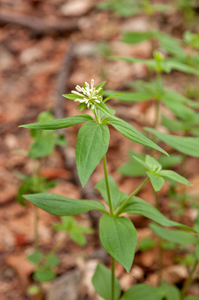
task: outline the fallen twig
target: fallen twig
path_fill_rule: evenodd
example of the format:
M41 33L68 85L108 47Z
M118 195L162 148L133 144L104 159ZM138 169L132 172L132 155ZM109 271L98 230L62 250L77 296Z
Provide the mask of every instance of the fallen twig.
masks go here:
M1 11L0 16L0 23L5 25L9 24L18 25L29 29L39 34L44 34L54 32L62 32L73 31L78 29L77 23L77 19L65 20L65 19L53 21L54 20L42 20L42 19L30 16L17 14L18 15L14 14L2 13Z

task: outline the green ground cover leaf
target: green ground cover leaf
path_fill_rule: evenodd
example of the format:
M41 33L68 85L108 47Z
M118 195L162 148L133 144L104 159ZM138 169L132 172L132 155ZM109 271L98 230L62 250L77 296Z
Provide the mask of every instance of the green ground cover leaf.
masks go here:
M197 237L187 232L179 230L170 230L163 228L158 225L153 223L149 225L153 232L160 237L168 241L180 244L188 245L189 244L197 244L198 242Z
M196 157L199 157L199 150L198 152L199 146L199 138L197 137L183 137L166 134L157 131L157 130L150 128L145 128L145 130L152 133L162 141L169 145L173 148L185 154Z
M180 300L181 298L179 290L176 286L173 286L169 285L165 282L164 281L161 285L160 289L162 289L165 294L165 299L168 300Z
M98 264L93 277L92 280L93 285L95 288L95 289L100 296L106 300L110 300L111 298L112 293L111 278L111 271L104 266L103 264L99 263ZM120 296L121 292L120 285L118 278L115 277L115 300L118 300Z
M101 242L106 251L117 260L117 261L123 265L127 272L129 272L131 268L133 261L136 248L137 244L137 232L134 226L130 220L125 217L113 217L109 215L103 215L100 220L99 227L99 234Z
M138 284L136 285L135 285L125 292L122 297L121 300L132 300L136 299L145 300L162 300L164 296L164 291L163 291L159 288L151 286L144 284Z
M125 32L123 36L123 39L122 40L124 43L133 44L139 43L145 40L150 39L154 36L154 32Z
M82 186L85 186L92 173L103 157L106 153L108 149L110 136L108 127L104 124L98 124L94 121L88 121L83 125L79 131L77 139L76 150L76 161L78 173Z
M36 194L24 195L24 198L28 200L40 208L54 215L63 216L70 216L79 214L94 209L101 211L105 213L106 213L106 209L104 205L98 201L90 200L77 200L49 193L38 193L40 194Z

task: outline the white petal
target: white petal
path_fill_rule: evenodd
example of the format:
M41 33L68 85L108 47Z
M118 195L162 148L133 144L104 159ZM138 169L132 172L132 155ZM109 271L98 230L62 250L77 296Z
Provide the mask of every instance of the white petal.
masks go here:
M79 96L83 97L84 96L76 91L71 90L73 91L70 92Z
M92 79L91 82L91 89L95 88L94 87L94 79Z

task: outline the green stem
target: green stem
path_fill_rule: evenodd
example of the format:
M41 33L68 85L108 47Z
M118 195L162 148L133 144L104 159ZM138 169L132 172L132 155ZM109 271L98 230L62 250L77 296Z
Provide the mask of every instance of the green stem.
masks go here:
M114 216L114 212L113 205L111 198L110 188L109 186L108 175L106 163L106 156L104 155L103 159L103 163L104 173L106 185L107 192L109 205L110 209L111 216Z
M131 198L136 195L149 180L149 177L147 177L143 183L127 198L119 208L115 214L115 218L116 217L121 213L123 209Z
M196 260L194 265L193 266L192 270L189 276L185 282L185 283L181 292L181 300L184 300L184 297L192 281L193 277L193 275L197 267L198 261Z
M111 271L111 275L112 289L112 296L111 300L115 300L115 260L112 256L111 259L111 267L112 265Z

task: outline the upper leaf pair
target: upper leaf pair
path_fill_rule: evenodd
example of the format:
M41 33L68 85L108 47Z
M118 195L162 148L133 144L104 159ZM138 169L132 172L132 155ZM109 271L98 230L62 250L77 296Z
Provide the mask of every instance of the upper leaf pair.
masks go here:
M136 160L145 167L147 171L146 172L150 180L153 187L156 192L160 190L162 187L164 183L164 179L168 180L169 179L173 180L186 185L191 185L186 179L177 173L173 171L169 170L162 170L162 166L157 160L152 157L148 155L146 155L145 161L135 156L134 157L135 161Z

